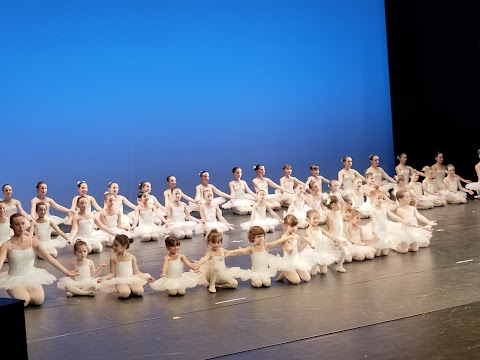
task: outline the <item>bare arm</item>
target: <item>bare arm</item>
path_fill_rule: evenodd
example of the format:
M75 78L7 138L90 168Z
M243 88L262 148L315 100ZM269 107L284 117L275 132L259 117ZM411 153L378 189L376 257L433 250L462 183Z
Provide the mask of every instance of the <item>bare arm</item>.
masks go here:
M91 203L98 212L101 212L103 210L102 207L100 207L96 200L93 196L89 196L89 199Z
M343 183L343 171L342 171L343 169L339 171L338 174L338 181L339 187L340 189Z
M221 210L220 209L218 205L215 205L216 209L216 215L219 220L220 221L224 224L230 229L233 229L234 227L234 225L228 222L224 217Z
M164 258L164 262L163 263L161 277L164 277L168 275L168 272L169 258L167 254Z
M50 225L55 231L55 232L63 238L64 238L69 244L71 240L52 220L49 220Z
M389 181L389 182L396 183L396 181L386 173L383 169L384 168L379 168L380 172L381 172L383 177Z
M126 198L125 196L121 195L117 195L122 201L123 203L132 209L135 209L135 205Z
M155 206L165 212L166 212L166 210L164 206L160 204L155 196L151 195L149 196L153 199L154 203Z
M217 188L214 185L210 184L211 188L212 188L213 192L220 196L231 199L236 197L221 191Z
M265 178L265 181L266 179L268 185L274 188L281 190L282 192L289 193L293 193L278 185L270 179L269 178Z
M278 220L279 220L280 223L283 223L283 219L278 216L272 209L269 205L265 204L267 205L265 205L268 212ZM252 213L253 215L253 210Z
M416 218L428 225L432 226L437 225L436 221L432 221L428 220L425 216L421 215L417 209L415 207L414 210Z
M54 199L48 198L49 200L50 205L56 209L63 212L69 213L70 211L71 210L67 208L61 205L60 205L53 200Z
M103 268L107 267L108 266L107 263L103 263L97 268L95 268L94 262L90 260L90 267L91 275L92 277L96 277L99 275Z
M185 218L191 221L198 222L196 223L200 223L204 222L204 220L198 219L191 215L186 205L182 203L183 209L184 207Z
M213 254L209 251L204 255L206 256L204 256L196 262L199 265L201 265L211 259L212 255Z
M25 211L22 206L20 201L19 200L15 200L15 204L19 210L20 213L28 220L30 220L32 218L29 214L28 215Z
M253 192L249 187L247 183L243 180L242 181L243 185L244 183L245 188L244 188L246 193L250 194L252 196L256 197L256 193Z
M198 266L197 266L191 262L190 262L186 256L182 254L180 258L181 261L185 264L192 270L196 271L198 270Z
M37 253L44 259L53 266L60 271L66 275L72 277L73 277L79 274L77 270L67 270L59 261L52 257L49 253L43 246L40 241L35 238L33 238L32 242L32 246Z
M248 246L250 247L236 249L232 250L225 250L224 252L225 256L235 256L240 255L249 254L253 252L253 248L252 246Z
M101 229L111 235L114 236L116 235L111 229L106 226L101 222L99 221L97 217L94 217L94 223Z

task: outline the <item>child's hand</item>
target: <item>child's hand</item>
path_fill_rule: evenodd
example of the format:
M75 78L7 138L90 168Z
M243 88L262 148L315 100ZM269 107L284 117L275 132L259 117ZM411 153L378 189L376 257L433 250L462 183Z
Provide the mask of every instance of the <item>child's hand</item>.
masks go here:
M335 247L338 247L339 246L339 242L335 241L333 242Z
M108 264L107 263L103 263L99 266L103 268L104 268L108 266Z
M234 224L229 223L228 225L229 229L234 229Z
M313 243L309 243L310 248L315 249L315 244Z
M102 277L98 278L97 279L97 283L102 283L104 280L104 278Z
M152 277L148 277L147 280L147 282L152 283L156 280Z
M67 275L70 277L74 277L78 275L78 270L71 270L67 272Z

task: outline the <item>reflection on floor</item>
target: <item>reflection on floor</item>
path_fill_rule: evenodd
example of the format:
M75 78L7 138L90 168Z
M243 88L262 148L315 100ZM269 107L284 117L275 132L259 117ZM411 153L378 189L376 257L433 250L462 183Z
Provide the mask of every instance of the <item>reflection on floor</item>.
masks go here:
M29 357L33 360L66 358L71 359L202 359L220 357L239 359L290 359L294 358L331 359L433 359L478 358L480 354L480 290L480 254L480 200L472 200L464 205L451 205L421 212L427 217L438 222L430 248L403 255L392 252L389 256L367 261L346 264L347 274L336 273L333 268L326 274L296 286L285 283L273 283L271 288L253 289L248 282L241 282L236 290L221 289L211 295L205 287L190 289L184 297L170 297L162 292L155 292L147 285L144 297L118 300L114 294L98 294L95 298L68 297L53 284L45 287L46 301L41 307L25 309ZM137 257L140 269L158 278L166 250L162 243L134 243L131 250ZM207 249L202 235L182 242L182 251L190 259L199 259ZM224 235L224 247L231 249L249 245L245 231L233 230ZM251 262L247 255L227 259L227 265L248 268ZM107 247L102 253L89 255L96 264L107 261L113 253ZM68 265L73 256L71 248L61 249L58 259ZM225 211L226 220L237 225L247 219ZM36 265L45 268L57 276L62 274L40 259ZM279 227L276 232L267 236L267 240L277 239L283 233ZM3 290L0 296L7 297Z

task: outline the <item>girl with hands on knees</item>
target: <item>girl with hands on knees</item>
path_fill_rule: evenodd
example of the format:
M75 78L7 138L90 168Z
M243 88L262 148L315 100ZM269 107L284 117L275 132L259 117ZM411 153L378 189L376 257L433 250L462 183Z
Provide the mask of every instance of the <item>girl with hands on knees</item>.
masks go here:
M254 204L250 219L250 221L239 224L243 230L248 230L254 226L259 226L263 228L265 232L273 232L276 226L284 221L275 213L266 200L266 194L264 190L259 190L257 193L257 202ZM267 217L267 211L274 217Z
M243 281L251 278L251 270L244 270L238 267L226 268L225 259L231 252L221 247L223 240L222 234L215 229L212 229L206 236L208 246L210 248L205 255L195 263L199 268L200 273L204 275L209 287L209 293L216 293L216 287L235 288L238 286L238 282L235 278L241 278Z
M103 263L97 269L92 260L88 259L88 246L84 241L78 240L74 245L75 260L71 264L72 270L78 272L78 275L73 279L69 277L64 277L59 280L57 284L58 288L66 291L66 297L81 296L95 296L96 291L98 286L96 277L101 273L102 269L107 267L108 263Z
M234 228L234 225L230 223L225 219L219 206L213 203L213 192L209 189L205 189L203 193L204 199L204 204L200 205L199 210L200 215L202 222L197 224L195 232L205 234L214 228L215 228L222 233L229 230Z
M44 269L36 268L34 264L36 253L57 269L66 275L72 277L78 275L77 271L69 271L46 251L40 241L33 236L33 231L34 225L32 219L29 233L25 233L25 217L17 212L10 217L10 225L14 234L10 239L1 245L0 250L0 269L8 258L9 271L0 273L0 289L5 289L11 298L25 301L23 306L34 305L41 305L44 301L44 291L42 285L53 283L57 278Z
M137 196L139 203L135 208L135 215L133 223L130 230L133 231L132 237L136 240L139 240L143 242L154 241L158 241L163 233L163 229L159 226L155 224L154 218L155 214L160 220L166 224L170 223L169 222L155 205L149 201L151 196L148 192L139 191Z
M422 169L426 176L422 183L422 189L426 195L428 199L434 202L435 206L444 206L448 203L457 203L455 197L448 195L448 192L443 191L444 186L442 184L441 188L436 179L436 174L435 170L428 166L426 166Z
M234 214L242 215L246 215L251 214L254 204L256 200L256 195L249 187L245 181L241 179L242 173L242 169L239 167L233 167L232 172L235 180L230 181L229 186L231 194L234 198L227 202L222 205L222 208L227 209L232 209Z
M180 240L174 236L169 236L165 238L165 243L168 253L164 258L161 277L157 280L150 284L151 288L158 291L163 291L167 290L170 296L180 295L184 295L187 288L192 288L200 284L201 278L198 273L198 266L190 262L185 255L180 253ZM184 264L194 271L187 272L183 272Z
M33 221L34 223L34 234L38 236L40 241L44 247L46 251L48 251L51 256L55 258L58 256L57 248L62 248L72 241L58 226L53 219L46 219L47 209L47 205L42 202L36 202L36 209L37 219ZM52 229L60 236L65 240L61 240L57 238L52 239Z
M446 189L450 191L453 195L458 198L461 203L467 203L467 194L474 195L473 191L463 187L458 176L457 176L455 172L455 168L452 164L448 164L446 168L447 168L447 175L444 179L444 185Z
M101 291L107 293L116 292L119 299L126 299L132 295L139 297L143 296L144 290L143 286L148 282L152 283L156 280L150 274L141 272L138 267L136 257L128 251L129 247L134 240L125 235L116 235L113 244L113 249L115 254L110 260L110 272L105 276L98 279Z

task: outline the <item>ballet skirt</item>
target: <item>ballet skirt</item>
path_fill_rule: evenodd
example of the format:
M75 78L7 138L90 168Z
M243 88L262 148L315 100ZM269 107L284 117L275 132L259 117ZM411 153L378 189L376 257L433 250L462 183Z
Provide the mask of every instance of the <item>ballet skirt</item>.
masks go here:
M293 250L290 254L283 250L283 256L277 255L276 260L273 265L276 269L280 271L291 272L301 270L308 272L317 264L310 256L300 256L298 249L298 239L288 241L290 246Z
M99 230L94 230L94 218L90 219L78 219L78 229L77 233L72 241L73 245L79 239L84 241L91 246L93 244L100 244L103 242L108 240L109 234L103 231Z
M341 250L337 247L335 247L333 240L323 235L321 230L312 231L312 236L315 247L312 252L313 256L312 260L319 265L327 265L327 266L336 262L340 259L341 255ZM307 247L304 251L308 249Z
M138 275L133 274L132 255L130 255L130 260L121 262L117 260L115 265L116 269L116 277L108 280L104 280L99 286L99 289L103 292L108 293L115 292L115 286L124 284L127 285L137 284L143 286L147 283L147 279L152 276L148 273L136 274Z
M267 226L267 227L274 226L278 226L280 223L277 219L269 217L267 217L266 212L266 206L259 206L253 211L257 212L255 214L255 218L253 221L249 221L241 223L240 225L243 230L248 230L253 226L262 226L260 227Z
M383 175L381 171L379 170L374 170L373 172L373 176L377 185L379 185L379 190L381 190L383 192L387 192L393 188L395 184L390 182L387 180L383 180ZM408 182L408 177L407 180Z
M135 239L140 237L145 236L157 237L163 235L162 228L154 223L154 213L152 209L146 209L144 210L139 210L139 220L138 225L135 229L132 236Z
M177 260L173 260L169 258L168 264L167 275L161 278L150 284L151 288L158 291L171 290L176 290L181 289L192 288L198 285L203 281L202 285L208 285L204 279L204 277L194 271L184 272L184 265L180 258L180 253Z
M399 241L402 231L401 227L401 223L396 223L389 221L387 217L387 213L385 208L378 208L371 210L375 212L377 227L376 232L378 240L372 243L369 243L369 246L378 249L395 248ZM372 238L373 236L372 224L371 222L366 225L362 227L366 238Z
M430 240L433 236L431 232L421 227L417 227L400 224L401 230L400 236L397 240L397 244L404 243L409 244L417 242L420 247L426 247L430 245ZM407 211L409 212L404 212L406 221L411 224L418 225L417 219L412 211Z
M312 200L313 209L317 210L319 213L320 217L320 221L321 223L325 223L327 216L327 211L324 210L322 206L322 200L321 198L317 198L313 196L311 196Z
M371 205L370 198L366 196L366 201L364 196L362 191L359 195L355 196L352 197L352 207L358 211L360 212L361 218L368 218L370 215Z
M118 216L119 215L116 214L112 215L105 215L106 224L109 229L117 235L122 234L128 236L130 236L129 232L125 230L118 227ZM107 233L110 239L114 237L113 236Z
M4 222L6 223L0 223L0 245L1 245L8 240L13 236L13 231L10 226L9 221Z
M66 246L67 242L63 238L57 237L52 239L51 234L51 226L49 221L44 223L40 223L36 222L34 226L34 234L40 237L40 241L46 250L50 250L56 248L62 248Z
M204 223L195 223L195 233L200 234L206 233L215 228L221 232L229 231L229 227L225 224L217 220L216 211L216 207L208 208L204 207L205 221Z
M150 197L147 202L147 205L150 206L155 206L155 203L154 198L156 201L156 197L152 195L150 195ZM131 223L130 222L128 223L132 225L135 217L135 211L133 210L134 211L130 211L127 215L128 218L131 219ZM158 208L159 213L163 216L165 217L168 215L162 209ZM157 220L157 222L161 222L161 221L155 213L153 215L154 220ZM123 222L123 217L122 219L122 224Z
M121 216L121 223L126 226L129 226L133 224L133 219L124 213L123 201L121 200L115 200L114 203L114 208L116 212L120 212Z
M251 259L251 280L261 280L266 277L270 278L276 276L277 270L275 267L275 256L269 253L264 249L261 251L255 251L254 249L250 255Z
M447 174L447 171L442 169L438 169L440 170L436 170L436 178L435 178L438 183L442 186L444 185L444 183L443 181Z
M249 194L246 193L244 185L240 183L240 185L234 185L234 194L235 198L230 200L222 205L223 210L224 209L230 209L234 207L251 207L253 206L255 202L255 198Z
M78 271L78 275L73 279L69 277L63 277L58 280L57 285L58 289L66 290L66 286L73 286L82 289L88 286L94 286L94 289L97 289L98 286L97 279L91 277L90 266L86 265L76 266L76 270Z
M12 249L7 255L9 269L8 272L4 272L0 273L0 289L11 290L11 289L20 288L32 289L45 284L52 284L57 278L44 269L34 267L35 255L34 248L30 247L26 249Z
M225 256L222 249L221 251L221 255L216 255L212 254L212 258L200 266L199 271L202 276L201 284L207 286L209 283L207 279L207 275L214 268L218 273L217 283L219 281L226 280L231 277L235 278L239 278L244 281L252 278L252 271L250 270L241 269L240 267L226 267L225 260ZM205 279L202 278L205 277Z
M448 189L455 198L459 199L463 199L467 198L467 193L463 192L458 190L457 182L456 180L454 181L448 181Z
M471 182L473 183L466 184L465 187L467 189L471 190L480 191L480 182Z
M195 231L197 224L197 222L189 220L185 220L184 205L178 206L174 206L172 202L171 207L172 217L171 221L168 225L163 225L162 228L165 234L171 234L175 230L180 229L184 231L186 230Z

